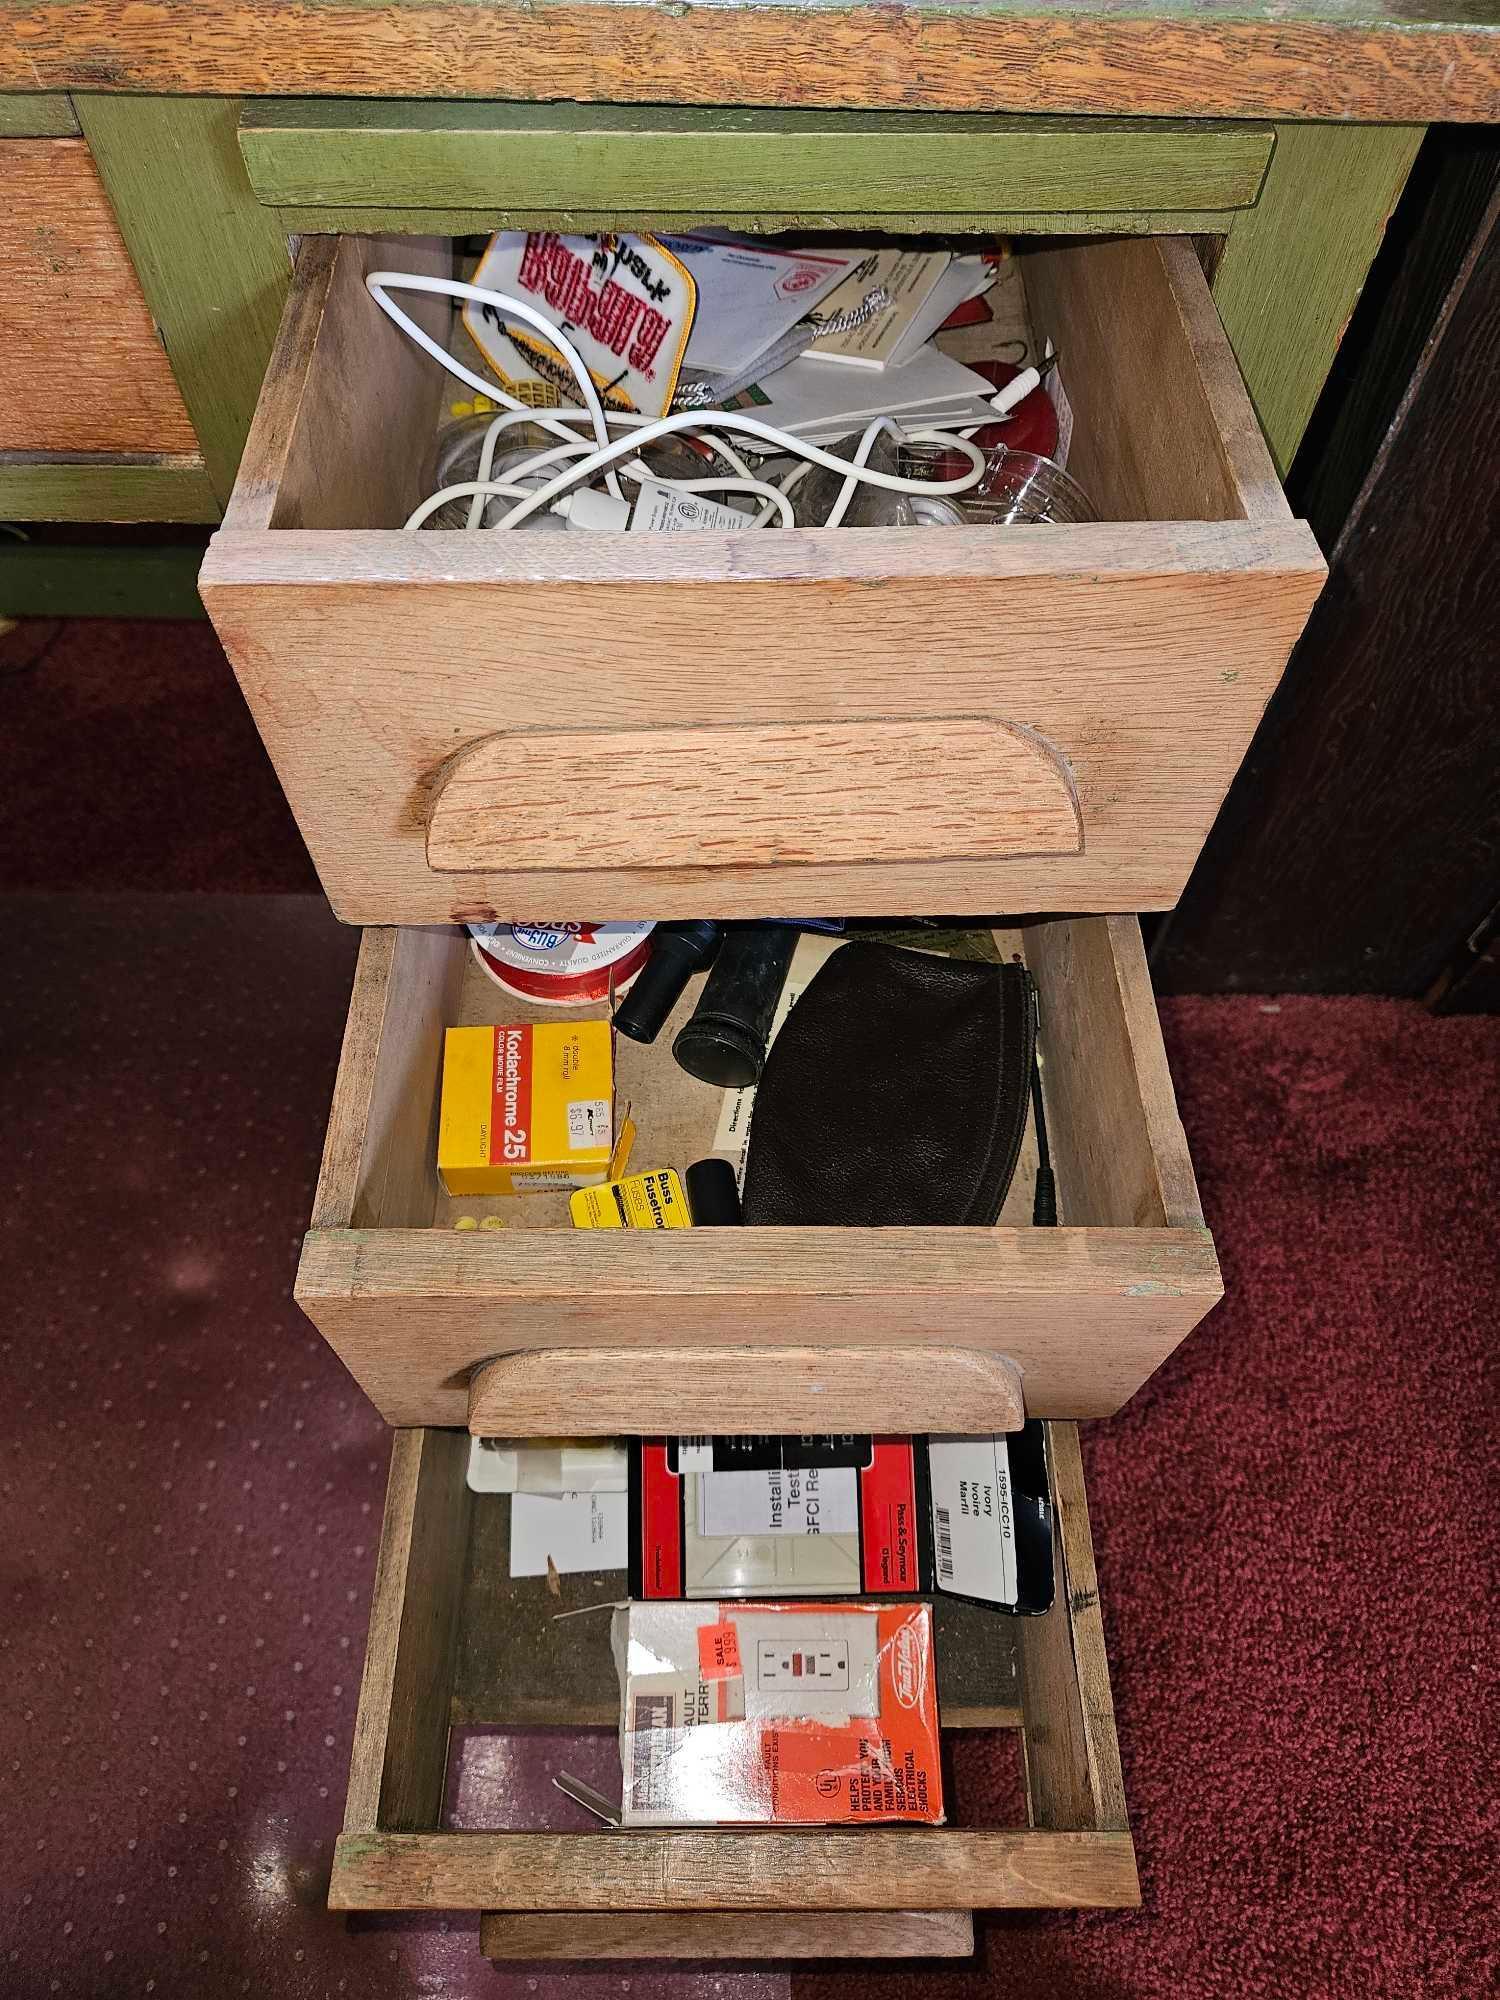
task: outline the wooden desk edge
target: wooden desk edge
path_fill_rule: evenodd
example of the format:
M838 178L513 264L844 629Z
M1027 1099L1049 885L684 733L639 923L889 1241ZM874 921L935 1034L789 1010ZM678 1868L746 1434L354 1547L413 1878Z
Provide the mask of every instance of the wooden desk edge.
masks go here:
M165 6L121 8L109 0L10 0L0 36L0 90L232 95L431 96L435 80L462 74L460 97L918 109L1390 122L1490 122L1500 117L1500 22L1428 21L1397 5L1377 20L1336 20L1315 0L1288 8L1247 0L1164 0L1134 19L1024 0L989 0L983 11L956 13L934 0L885 9L864 5L662 8L597 0L549 0L540 8L510 0L286 0L255 8L240 0L177 0Z

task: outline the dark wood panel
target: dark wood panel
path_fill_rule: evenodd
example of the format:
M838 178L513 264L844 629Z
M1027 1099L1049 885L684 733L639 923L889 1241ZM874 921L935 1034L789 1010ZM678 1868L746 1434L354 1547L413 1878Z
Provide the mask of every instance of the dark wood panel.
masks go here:
M1437 1014L1500 1014L1500 902L1463 941L1427 997L1428 1005Z
M1385 439L1331 550L1329 581L1176 913L1159 928L1152 949L1156 982L1163 991L1367 991L1422 996L1494 902L1500 870L1500 705L1495 694L1500 658L1500 543L1495 526L1500 504L1500 196L1492 194Z
M1295 513L1309 520L1325 551L1334 546L1408 388L1452 286L1465 263L1500 175L1500 151L1494 131L1445 128L1430 132L1421 149L1288 477L1287 492Z

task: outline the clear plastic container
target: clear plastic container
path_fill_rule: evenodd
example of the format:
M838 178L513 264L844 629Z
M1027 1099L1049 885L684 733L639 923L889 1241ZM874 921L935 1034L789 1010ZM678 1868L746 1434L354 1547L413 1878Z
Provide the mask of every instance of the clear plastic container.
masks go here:
M987 452L984 473L978 485L952 497L969 525L1084 524L1100 518L1089 497L1064 469L1051 460L1034 454L1000 447ZM962 453L940 445L922 443L903 446L899 468L910 477L939 481L961 476L965 465Z
M917 525L911 504L905 496L864 482L857 486L837 525L852 527ZM815 465L790 484L789 495L793 502L797 527L826 527L845 481L843 475ZM865 461L869 469L893 475L898 471L896 444L888 432L879 435ZM863 433L858 432L825 447L832 455L852 462Z

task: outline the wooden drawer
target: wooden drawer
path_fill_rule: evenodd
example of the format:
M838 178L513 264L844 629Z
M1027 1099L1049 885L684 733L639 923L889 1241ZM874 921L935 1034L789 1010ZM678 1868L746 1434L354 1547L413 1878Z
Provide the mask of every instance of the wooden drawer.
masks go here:
M329 1902L341 1910L484 1910L483 1947L496 1957L648 1955L655 1948L705 1955L825 1955L869 1951L873 1933L849 1913L878 1912L882 1954L964 1951L973 1908L1133 1907L1140 1897L1123 1792L1076 1427L1049 1426L1058 1573L1054 1606L1044 1617L1013 1619L938 1599L938 1683L943 1728L1018 1728L1023 1742L1027 1811L1022 1825L780 1831L472 1831L476 1813L447 1810L464 1772L449 1770L453 1726L503 1729L542 1722L612 1730L618 1710L605 1616L555 1621L555 1612L607 1595L608 1579L563 1577L561 1601L538 1580L505 1580L503 1497L471 1495L464 1482L469 1440L459 1431L409 1430L396 1436L343 1833L336 1846ZM796 1913L781 1936L758 1915ZM446 1830L456 1816L471 1830Z
M401 533L450 383L375 307L363 285L370 268L451 271L448 240L307 238L233 501L203 569L202 590L338 915L351 922L422 924L563 910L620 918L840 911L1144 910L1175 901L1320 585L1325 569L1307 526L1291 519L1201 272L1185 239L1137 238L1018 248L1031 325L1057 342L1076 419L1071 466L1107 518L1099 525L1026 529L766 531L742 534L521 536ZM446 301L416 305L436 336L449 331Z
M995 933L1004 953L1023 955L1038 983L1048 1124L1063 1227L1031 1227L1035 1155L1029 1138L998 1228L755 1228L653 1232L573 1230L563 1195L451 1199L440 1190L433 1163L444 1028L525 1015L481 973L458 930L369 930L363 942L315 1210L297 1278L297 1298L389 1423L459 1425L510 1435L725 1428L779 1431L979 1431L1006 1428L1018 1375L1027 1412L1042 1417L1104 1416L1118 1408L1222 1295L1176 1108L1136 920L1093 916ZM697 981L651 1048L618 1039L615 1091L639 1125L635 1165L682 1167L711 1148L721 1093L685 1078L670 1056L675 1026L695 1003ZM454 1228L490 1212L506 1226Z

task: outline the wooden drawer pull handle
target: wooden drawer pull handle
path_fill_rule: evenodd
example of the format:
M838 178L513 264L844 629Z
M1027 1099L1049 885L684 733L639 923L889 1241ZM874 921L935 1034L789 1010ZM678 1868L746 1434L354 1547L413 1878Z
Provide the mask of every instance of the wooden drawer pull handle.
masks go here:
M491 735L458 752L441 772L427 822L427 860L433 871L713 868L1077 854L1083 850L1083 829L1073 777L1059 751L1030 729L987 716L953 716Z
M1021 1375L1012 1361L994 1352L947 1347L659 1347L535 1349L506 1354L477 1365L470 1379L468 1426L474 1436L524 1436L791 1432L981 1433L1019 1430L1025 1418Z

